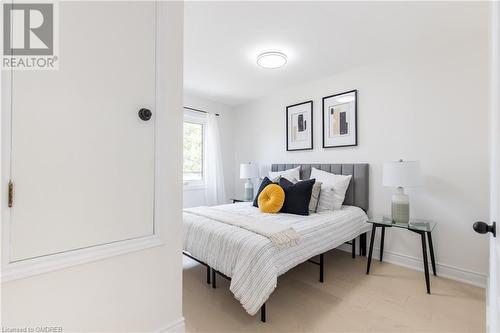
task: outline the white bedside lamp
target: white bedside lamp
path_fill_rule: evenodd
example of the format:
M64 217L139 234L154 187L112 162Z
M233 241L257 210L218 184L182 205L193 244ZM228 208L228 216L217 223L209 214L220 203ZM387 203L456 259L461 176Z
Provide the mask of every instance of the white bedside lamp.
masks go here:
M420 167L418 161L406 161L400 160L396 162L385 162L383 168L383 186L396 187L396 191L392 197L392 205L391 210L392 216L392 220L397 223L409 223L409 197L404 192L404 187L414 187L420 185L421 180L420 177Z
M253 199L254 191L253 185L252 178L256 178L259 177L259 172L257 166L248 162L250 163L244 164L240 164L240 179L247 179L247 182L245 184L245 194L244 198L247 202Z

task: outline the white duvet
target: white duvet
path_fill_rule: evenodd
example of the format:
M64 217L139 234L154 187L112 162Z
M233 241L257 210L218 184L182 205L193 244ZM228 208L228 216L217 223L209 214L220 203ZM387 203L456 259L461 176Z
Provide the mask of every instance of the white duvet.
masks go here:
M266 301L276 287L278 276L306 260L336 247L371 229L366 222L367 217L362 209L352 206L343 206L341 210L323 212L304 216L288 214L268 214L262 213L249 202L217 206L218 209L241 216L258 218L261 222L270 221L292 227L299 235L299 240L297 245L287 248L279 249L268 238L245 229L187 212L183 212L184 228L183 249L198 259L231 278L230 289L248 313L253 316Z

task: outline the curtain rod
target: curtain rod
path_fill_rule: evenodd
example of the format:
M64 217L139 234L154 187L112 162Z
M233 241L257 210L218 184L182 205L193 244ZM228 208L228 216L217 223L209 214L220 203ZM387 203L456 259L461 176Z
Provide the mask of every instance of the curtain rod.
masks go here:
M209 114L211 112L209 112L202 110L189 107L184 106L183 108L186 109L193 111L198 112ZM216 113L215 114L216 116L220 116L220 114Z

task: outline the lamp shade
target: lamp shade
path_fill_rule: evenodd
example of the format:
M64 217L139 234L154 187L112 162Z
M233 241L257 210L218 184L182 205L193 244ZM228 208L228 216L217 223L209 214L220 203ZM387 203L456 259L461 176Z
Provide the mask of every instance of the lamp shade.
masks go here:
M259 171L256 165L248 163L244 164L240 164L240 179L254 178L258 178L259 174Z
M388 162L384 163L383 170L383 185L390 187L410 187L419 186L421 181L420 174L420 166L418 161L398 161L394 162Z

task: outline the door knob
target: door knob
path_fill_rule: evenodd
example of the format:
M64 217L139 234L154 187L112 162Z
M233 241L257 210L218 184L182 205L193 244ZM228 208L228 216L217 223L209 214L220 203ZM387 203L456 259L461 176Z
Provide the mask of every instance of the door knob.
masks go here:
M138 113L140 119L144 121L146 121L150 120L152 116L152 112L148 109L144 108L141 108Z
M473 229L478 233L483 234L487 234L485 233L490 232L492 233L495 238L496 236L496 222L493 222L492 225L488 225L484 222L480 221L473 223Z

